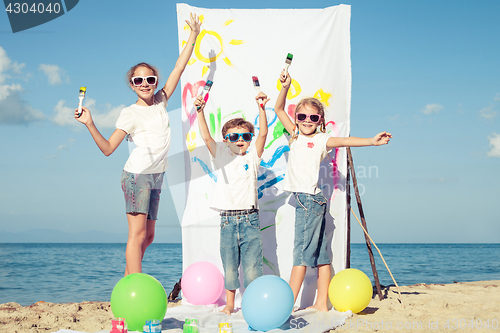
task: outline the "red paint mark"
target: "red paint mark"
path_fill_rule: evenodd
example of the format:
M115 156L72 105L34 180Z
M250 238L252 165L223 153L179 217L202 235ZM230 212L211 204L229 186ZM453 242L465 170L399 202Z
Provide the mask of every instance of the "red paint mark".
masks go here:
M290 104L288 107L288 115L293 119L295 119L294 113L295 111L296 105L294 104Z
M314 143L312 142L308 142L307 144L308 148L312 148L311 149L314 147Z
M192 126L197 116L196 107L195 109L192 105L190 109L194 111L192 112L188 111L187 106L187 93L190 92L191 96L191 98L195 98L198 94L198 91L200 87L204 87L205 86L205 82L206 81L202 80L200 81L199 81L194 84L188 83L184 86L182 96L182 100L183 108L190 123L190 126Z

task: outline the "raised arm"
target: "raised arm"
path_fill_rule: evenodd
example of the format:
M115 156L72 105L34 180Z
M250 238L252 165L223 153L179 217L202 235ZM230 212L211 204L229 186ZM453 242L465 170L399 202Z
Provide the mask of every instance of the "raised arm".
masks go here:
M170 98L173 93L188 62L190 58L195 45L196 39L200 31L201 24L198 17L194 14L190 13L190 21L185 20L189 26L191 30L190 36L184 49L181 53L163 89L168 99Z
M216 151L216 143L211 136L209 130L205 117L204 113L205 101L201 95L197 97L194 103L195 107L197 107L197 116L200 132L202 137L212 156L215 157Z
M124 139L127 133L120 129L116 129L107 141L98 130L95 125L92 119L90 112L86 107L82 107L83 112L80 117L77 116L78 112L78 109L75 109L75 118L86 126L95 142L104 155L108 156L112 154Z
M260 92L255 98L259 109L259 132L256 139L255 148L257 149L257 153L259 158L261 157L263 153L268 132L268 127L267 118L265 110L265 104L270 100L264 92ZM260 100L263 102L258 101ZM262 102L262 106L261 105Z
M327 144L327 149L339 147L355 147L372 146L376 146L388 144L392 135L386 132L382 132L371 138L346 137L332 137L328 139Z
M288 116L285 110L286 98L288 91L292 81L291 76L283 71L280 76L280 81L282 85L282 89L280 91L276 101L275 108L275 112L281 122L286 130L289 134L293 134L293 131L295 126Z

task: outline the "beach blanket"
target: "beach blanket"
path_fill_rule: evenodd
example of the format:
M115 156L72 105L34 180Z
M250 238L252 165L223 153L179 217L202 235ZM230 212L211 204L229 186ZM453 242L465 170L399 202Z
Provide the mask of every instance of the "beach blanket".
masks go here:
M232 323L232 328L234 333L242 333L259 332L250 329L243 317L241 309L230 316L221 312L222 307L212 306L188 305L182 305L168 309L167 314L162 323L162 329L168 330L177 328L182 329L185 319L198 319L200 331L200 333L207 332L218 333L218 323ZM327 312L321 312L310 309L295 311L283 325L276 329L268 331L276 333L285 331L296 332L321 333L342 325L348 317L352 316L351 311L341 313L332 309Z
M258 131L258 109L254 98L257 93L253 87L252 76L259 77L261 89L271 100L266 107L269 130L258 177L259 214L263 244L264 274L274 274L288 281L290 277L294 234L295 199L282 189L288 154L288 136L273 109L281 85L278 79L288 53L294 54L289 71L293 80L287 96L287 111L292 118L296 104L304 97L317 97L325 106L326 131L333 136L349 136L350 128L351 73L350 50L350 6L342 5L319 9L209 9L177 4L179 47L180 52L184 47L191 31L185 22L191 12L200 16L202 27L192 56L181 78L182 114L186 171L185 188L186 198L182 222L183 269L198 261L212 262L223 272L219 251L220 238L219 234L220 218L217 212L209 208L217 178L217 174L200 134L193 100L201 93L207 79L214 82L204 111L212 137L218 142L222 141L221 129L224 123L233 118L242 117L253 123ZM332 261L332 275L346 268L347 217L346 212L346 150L334 149L321 165L319 184L326 198L330 200L327 221L328 252ZM316 272L310 268L296 304L303 308L313 304L316 293ZM236 306L241 305L241 287L236 296Z
M183 326L185 319L198 319L200 333L218 333L218 323L232 323L233 333L245 333L258 332L260 331L251 330L243 317L241 310L234 313L230 316L221 312L222 307L213 306L191 305L182 305L177 307L169 308L164 320L162 322L162 332L182 332ZM338 312L333 309L327 312L321 312L309 309L295 311L286 322L280 327L266 332L277 333L283 333L283 331L287 331L291 333L321 333L343 325L346 319L352 315L351 311L342 312ZM55 333L84 333L82 332L68 330L60 330ZM109 330L104 330L95 333L109 333Z

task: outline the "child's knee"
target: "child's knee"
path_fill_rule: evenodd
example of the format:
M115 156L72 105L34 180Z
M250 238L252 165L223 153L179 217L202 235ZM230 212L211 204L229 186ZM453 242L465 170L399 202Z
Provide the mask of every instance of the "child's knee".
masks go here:
M148 246L154 241L155 233L153 232L151 233L146 235L144 242Z

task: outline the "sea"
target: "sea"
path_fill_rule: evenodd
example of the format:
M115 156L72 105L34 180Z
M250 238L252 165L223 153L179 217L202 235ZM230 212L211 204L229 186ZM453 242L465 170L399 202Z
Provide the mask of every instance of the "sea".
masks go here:
M59 303L90 301L109 301L114 285L123 277L125 265L125 244L116 243L106 244L86 243L82 244L40 243L0 243L0 303L15 302L25 306L41 301ZM398 285L427 284L445 284L485 280L500 280L500 244L377 244ZM182 243L154 243L148 248L143 261L143 272L158 278L168 295L182 276ZM351 244L351 268L356 268L366 273L374 281L366 244ZM375 248L372 247L380 283L384 286L395 285Z

